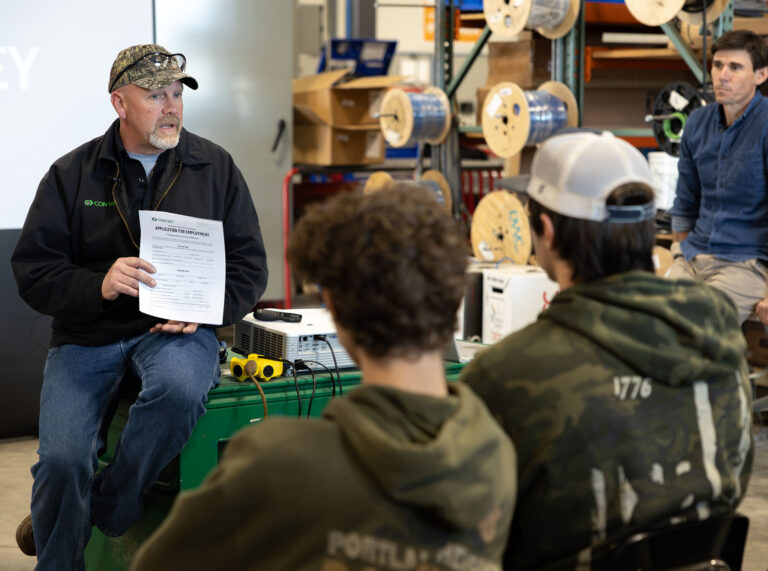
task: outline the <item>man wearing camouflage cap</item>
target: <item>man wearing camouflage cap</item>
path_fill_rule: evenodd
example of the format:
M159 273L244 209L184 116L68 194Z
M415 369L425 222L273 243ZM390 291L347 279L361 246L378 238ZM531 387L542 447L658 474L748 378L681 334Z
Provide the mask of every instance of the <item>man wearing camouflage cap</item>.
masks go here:
M665 280L653 274L654 216L653 189L648 164L638 150L609 134L578 132L552 136L536 151L529 180L513 179L509 187L527 193L536 259L561 289L535 323L511 335L478 356L464 372L463 379L481 396L514 442L518 456L518 498L505 559L505 569L539 569L556 562L567 568L599 558L600 548L651 526L701 519L734 510L745 493L752 462L750 389L744 357L745 346L735 305L726 294L698 282Z
M153 264L138 257L140 239L139 210L154 210L223 221L226 255L226 279L223 324L233 323L252 309L266 287L267 267L259 223L247 185L229 154L218 146L183 129L183 86L197 90L197 81L185 72L186 58L155 44L133 46L120 52L111 69L108 88L118 118L104 135L88 142L56 161L41 181L11 260L21 297L38 312L53 316L53 330L41 395L39 460L33 467L32 514L17 529L17 540L23 552L38 556L38 569L83 570L83 551L94 524L110 537L123 534L141 515L143 493L156 479L161 469L181 450L202 413L209 389L218 382L219 366L215 325L163 321L138 311L139 282L155 287ZM139 377L141 389L115 451L113 464L94 474L125 373Z

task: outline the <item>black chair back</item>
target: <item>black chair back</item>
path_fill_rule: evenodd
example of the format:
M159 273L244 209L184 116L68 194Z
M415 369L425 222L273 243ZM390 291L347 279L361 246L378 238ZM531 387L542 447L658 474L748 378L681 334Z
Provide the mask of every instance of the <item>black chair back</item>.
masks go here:
M575 555L537 567L537 571L572 571L576 570L605 571L703 571L707 570L740 571L750 521L746 516L729 513L711 517L706 520L660 526L593 549L591 563L579 564Z
M700 521L690 522L662 527L636 534L597 554L592 565L592 571L610 571L617 570L626 571L687 571L717 569L740 571L749 523L748 517L737 514L725 514Z

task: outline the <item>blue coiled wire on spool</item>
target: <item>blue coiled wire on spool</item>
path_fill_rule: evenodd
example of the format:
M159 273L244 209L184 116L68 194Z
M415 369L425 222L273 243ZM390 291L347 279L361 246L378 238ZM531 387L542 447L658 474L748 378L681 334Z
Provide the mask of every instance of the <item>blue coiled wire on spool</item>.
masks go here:
M515 156L526 146L538 144L564 127L577 127L579 118L577 102L571 90L563 83L548 80L533 91L524 91L514 83L504 82L495 85L486 96L481 116L483 135L487 144L493 153L504 158Z
M550 39L556 39L562 37L572 29L580 13L581 0L505 0L483 0L483 10L487 24L493 33L497 36L510 39L518 35L525 28L534 29L539 33Z
M382 133L389 144L394 147L401 147L410 145L416 142L426 142L432 144L439 144L445 138L449 131L452 119L449 102L446 95L439 89L434 87L430 87L421 92L413 91L407 92L398 88L389 89L381 104L380 122Z
M530 29L541 28L555 28L561 24L565 18L568 12L570 0L533 0L530 14L527 22L526 27Z
M447 111L439 97L434 94L428 93L422 93L410 92L406 94L409 100L413 109L413 129L409 143L417 141L433 140L439 137L443 130L446 122L446 115Z
M557 131L567 126L567 108L563 101L551 93L544 91L525 91L524 95L527 102L530 116L530 129L527 141L529 145L540 143Z

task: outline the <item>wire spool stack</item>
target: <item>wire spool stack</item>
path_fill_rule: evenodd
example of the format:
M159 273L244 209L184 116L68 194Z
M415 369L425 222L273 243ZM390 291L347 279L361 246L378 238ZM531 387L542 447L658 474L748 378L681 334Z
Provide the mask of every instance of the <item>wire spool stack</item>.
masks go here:
M644 25L651 26L660 26L670 21L682 10L686 0L625 0L625 5L634 18Z
M443 174L435 170L428 170L423 173L420 180L416 181L395 181L389 173L384 171L377 171L371 174L364 186L363 191L366 194L391 188L398 184L402 184L428 188L432 190L438 203L443 205L450 214L452 207L452 196L450 187L447 180Z
M685 0L683 7L677 16L681 21L689 24L702 26L702 12L705 4L706 6L706 23L710 24L717 20L724 11L730 0Z
M524 91L514 83L508 82L500 83L493 87L486 97L482 117L482 128L486 143L494 153L500 157L506 158L516 155L527 145L538 144L560 129L578 126L578 107L574 95L565 84L553 81L544 82L536 91Z
M693 49L701 49L703 44L703 38L701 32L702 28L701 24L690 24L680 21L679 23L680 27L679 34L684 43ZM714 42L714 35L713 26L707 26L707 41L710 46Z
M435 87L430 87L422 91L405 91L399 88L390 89L383 98L379 118L381 130L388 143L394 147L401 147L408 146L416 142L426 142L432 144L438 144L445 139L451 127L452 115L449 100L443 91Z
M487 24L493 33L504 38L512 38L516 36L525 28L534 29L542 35L550 39L557 39L568 33L574 25L578 17L581 0L483 0L483 10Z
M667 85L657 96L654 106L653 114L646 116L646 122L652 122L652 129L657 142L662 150L673 156L680 156L680 144L687 119L692 111L707 104L698 89L686 83L679 82Z
M503 190L492 192L481 199L474 212L470 232L470 237L474 256L480 261L497 262L507 259L518 264L528 263L532 250L530 226L527 214L523 205L516 195Z

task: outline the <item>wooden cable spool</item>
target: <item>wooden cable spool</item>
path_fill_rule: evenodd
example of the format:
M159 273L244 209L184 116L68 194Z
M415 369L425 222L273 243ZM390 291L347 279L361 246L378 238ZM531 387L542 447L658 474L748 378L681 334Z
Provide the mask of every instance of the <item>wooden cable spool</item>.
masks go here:
M660 26L672 20L682 9L687 0L625 0L625 4L631 15L641 23L648 26Z
M532 130L532 115L529 103L531 91L528 96L516 83L504 82L494 86L486 97L482 117L482 128L486 143L495 154L504 158L513 156L520 152L526 145L541 142L531 138ZM539 86L538 90L551 94L565 105L566 114L564 124L558 127L578 127L578 106L574 95L564 83L549 81ZM534 131L538 132L542 130L537 127Z
M419 182L421 183L425 183L434 189L436 184L440 190L442 197L442 201L447 211L450 213L452 212L452 194L450 186L445 176L440 172L431 168L423 173Z
M703 40L700 23L695 25L680 21L680 29L679 34L684 43L693 49L701 49L703 44ZM714 33L713 26L707 26L707 43L709 47L714 42ZM673 45L670 40L669 45Z
M408 91L398 88L391 88L385 95L382 101L379 119L381 131L389 144L394 147L404 147L416 141L438 144L444 140L450 130L452 118L450 103L444 92L436 87L430 87L420 92L416 91Z
M686 0L681 10L677 15L678 19L689 24L701 26L702 22L701 4L701 0ZM706 24L709 25L719 18L728 5L729 0L712 0L708 5L706 9Z
M521 201L512 193L502 190L497 190L488 194L481 199L474 212L470 233L470 238L474 256L481 261L496 262L506 259L518 264L526 264L529 258L532 248L530 225L526 211Z
M393 188L399 184L430 188L434 193L437 202L443 205L450 214L452 210L452 195L449 183L446 178L441 172L434 170L427 170L422 174L421 179L417 181L403 180L395 180L387 171L376 171L370 175L365 184L363 190L364 194Z
M391 188L396 184L391 174L385 171L374 171L368 178L363 188L363 194L369 194L374 192Z
M581 1L577 0L483 0L483 10L487 24L495 35L505 38L512 38L516 36L525 28L534 29L539 33L549 39L557 39L567 34L573 27L578 17Z

